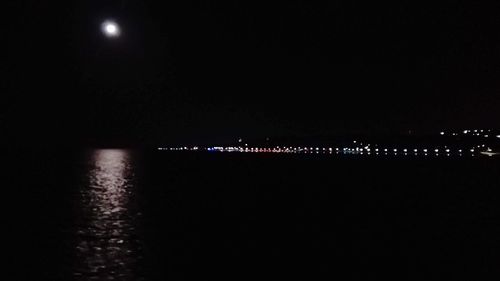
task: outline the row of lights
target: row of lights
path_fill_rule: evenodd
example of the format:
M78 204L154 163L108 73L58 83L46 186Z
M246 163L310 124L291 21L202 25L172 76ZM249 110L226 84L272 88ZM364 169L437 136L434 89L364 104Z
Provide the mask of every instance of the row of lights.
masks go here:
M388 148L379 149L379 148L372 149L368 146L364 147L357 147L353 148L347 147L342 148L308 147L280 147L278 146L273 148L245 147L209 147L205 149L206 151L215 152L244 152L277 153L300 153L309 154L313 153L318 154L322 153L323 154L328 153L332 155L334 151L337 154L357 154L364 155L364 153L371 155L372 151L376 156L380 153L387 155L390 153L396 155L400 153L407 155L412 152L415 156L422 152L424 156L434 152L437 156L440 153L446 153L446 155L450 155L452 153L460 155L469 152L473 155L477 150L473 148L466 150L462 149L452 150L448 148L442 149L436 148L432 150L427 148L419 149L416 148L411 150L405 149L398 150L397 148L390 149ZM158 150L165 151L194 151L203 150L198 147L174 147L172 148L158 148ZM478 146L479 148L484 147L484 145ZM488 152L492 150L488 148Z
M487 138L490 137L491 130L464 130L462 133L465 135L478 136L482 136ZM454 132L451 132L450 135L454 136L458 136L458 133ZM444 136L447 133L441 130L440 135ZM497 138L500 138L500 135L496 135Z

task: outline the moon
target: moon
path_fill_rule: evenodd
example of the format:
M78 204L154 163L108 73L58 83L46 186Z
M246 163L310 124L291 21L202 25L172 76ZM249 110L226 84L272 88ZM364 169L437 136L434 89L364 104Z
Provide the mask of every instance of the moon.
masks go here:
M115 21L111 20L105 20L101 25L101 30L106 37L111 38L115 38L120 36L121 32L119 25Z

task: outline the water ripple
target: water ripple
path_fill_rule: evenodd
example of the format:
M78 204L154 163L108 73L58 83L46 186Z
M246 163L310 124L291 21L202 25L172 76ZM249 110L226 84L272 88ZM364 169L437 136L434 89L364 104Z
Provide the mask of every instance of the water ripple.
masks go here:
M141 247L141 242L137 234L136 228L137 212L131 208L131 201L133 197L133 174L130 153L125 150L97 150L90 156L88 175L88 185L80 190L80 216L78 220L76 253L77 259L75 268L73 273L76 280L141 280L138 271L138 264L141 257L140 251Z

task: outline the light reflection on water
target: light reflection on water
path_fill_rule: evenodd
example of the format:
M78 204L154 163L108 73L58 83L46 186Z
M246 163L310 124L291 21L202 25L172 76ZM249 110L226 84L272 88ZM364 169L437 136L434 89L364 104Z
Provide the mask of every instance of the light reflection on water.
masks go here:
M130 153L125 150L95 150L89 158L88 185L83 187L80 191L79 221L77 229L76 264L74 275L76 280L141 280L138 271L138 263L141 258L141 242L137 234L137 218L139 214L132 205L134 187L133 182L133 170Z

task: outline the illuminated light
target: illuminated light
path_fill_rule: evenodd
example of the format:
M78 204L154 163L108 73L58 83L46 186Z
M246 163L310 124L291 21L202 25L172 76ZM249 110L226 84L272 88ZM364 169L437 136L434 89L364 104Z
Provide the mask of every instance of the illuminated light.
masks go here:
M498 138L500 138L500 135L495 136Z
M471 149L470 152L474 152L474 149Z
M489 137L489 135L484 135L484 137Z
M407 149L403 149L403 152L407 152Z
M397 152L397 149L393 149L394 152Z
M388 150L389 149L384 149L384 152L387 152Z
M440 132L440 135L444 135L446 133L444 132Z
M463 133L466 134L468 133L468 130L464 130Z
M437 153L438 151L439 153L439 149L438 149L433 150Z
M446 152L449 153L450 151L450 149L446 149Z
M101 25L101 30L107 38L115 38L120 36L121 32L119 25L114 21L112 20L105 20Z
M418 153L418 149L414 149L415 154L417 151Z
M378 148L374 150L377 152L380 150Z

